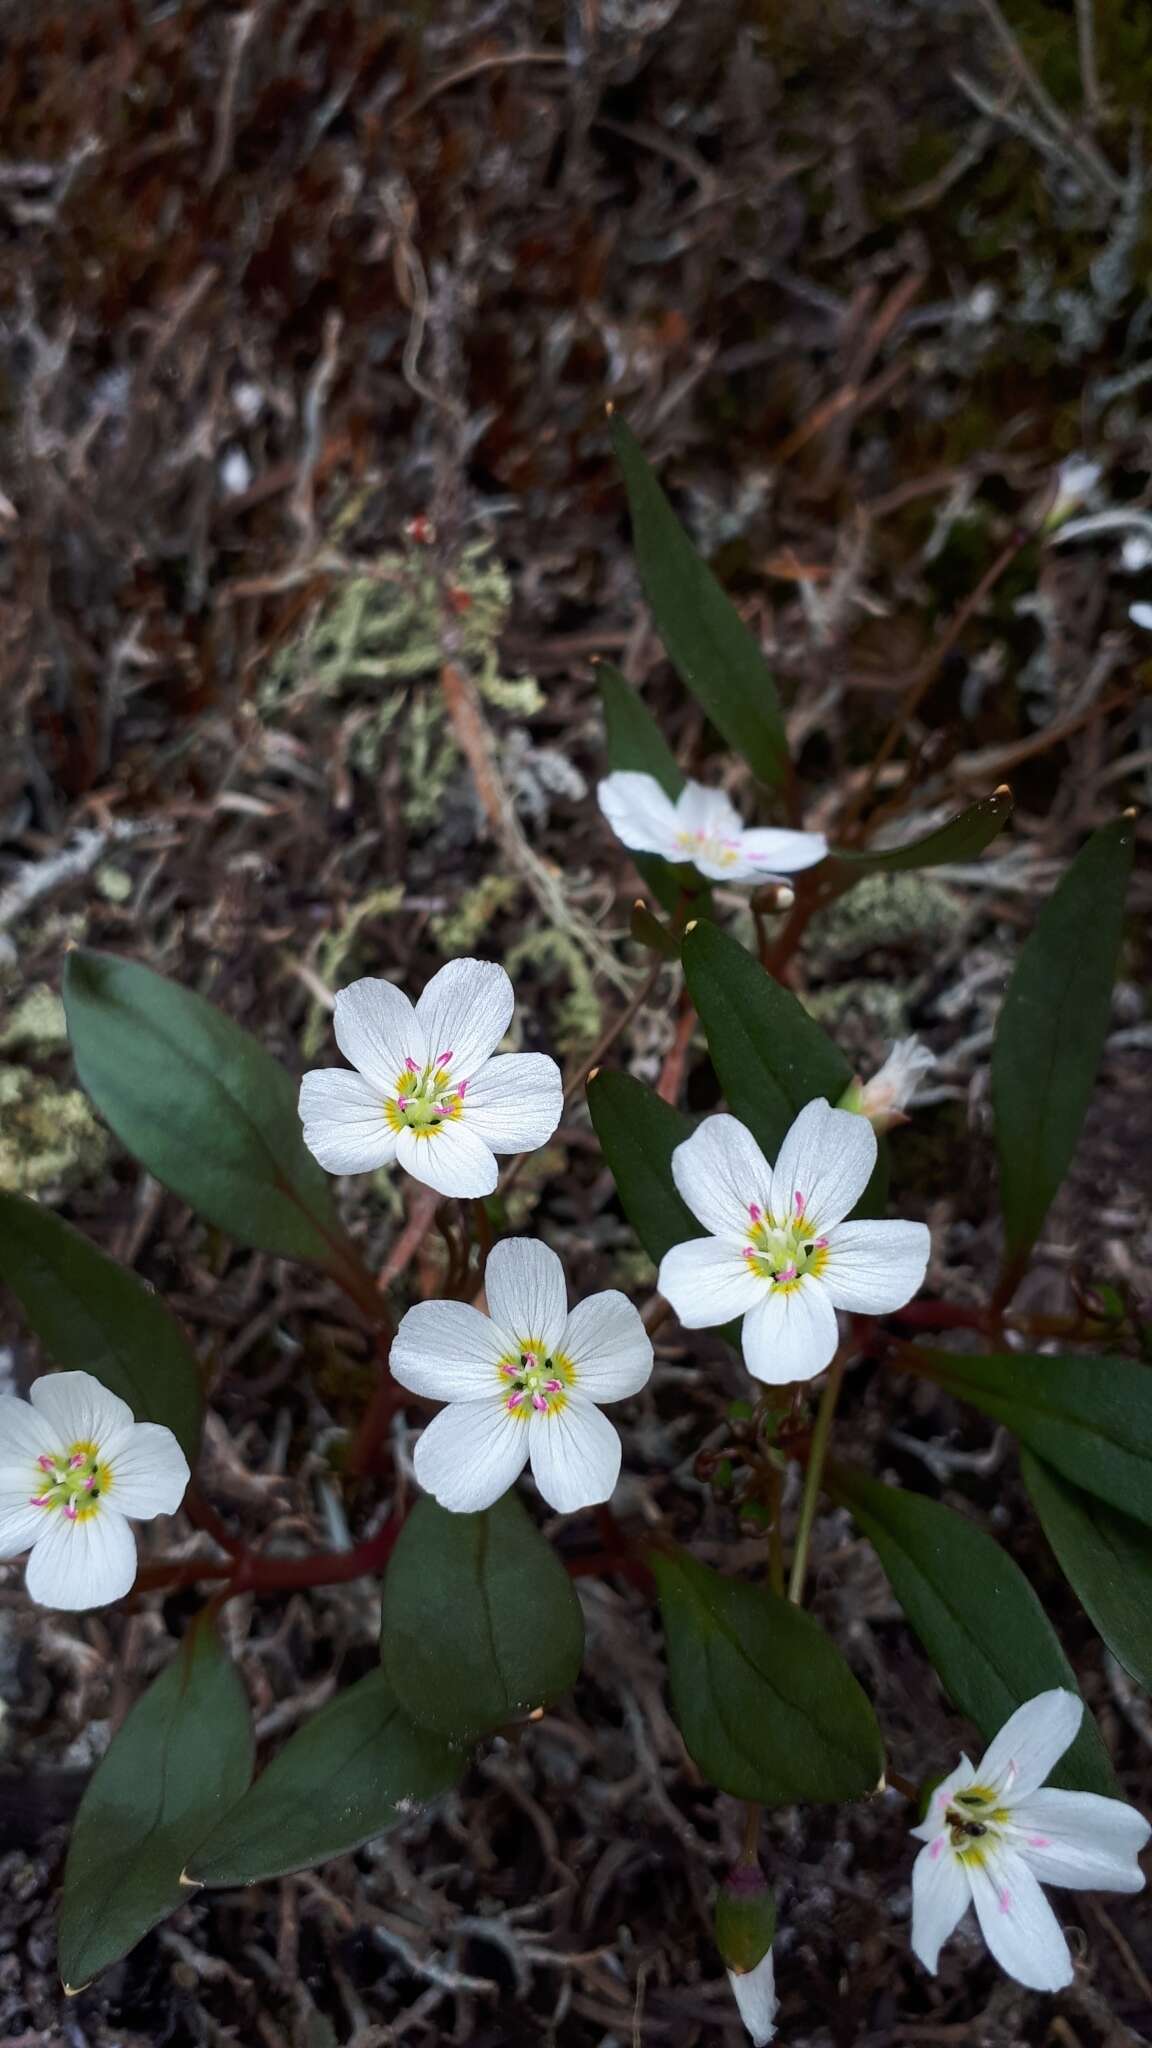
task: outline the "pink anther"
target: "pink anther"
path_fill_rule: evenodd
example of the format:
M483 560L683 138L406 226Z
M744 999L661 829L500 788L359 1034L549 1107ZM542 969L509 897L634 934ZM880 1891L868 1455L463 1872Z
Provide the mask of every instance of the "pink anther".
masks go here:
M405 1058L405 1067L408 1072L412 1074L419 1073L419 1068L417 1062L411 1057Z
M459 1082L456 1087L457 1096L462 1100L469 1084L468 1080L464 1079Z
M42 1454L37 1460L38 1467L46 1472L52 1472L55 1470L56 1460L51 1456L47 1454Z
M73 1470L77 1470L83 1467L87 1461L87 1457L85 1453L78 1452L69 1460L69 1469Z
M748 1206L749 1215L753 1223L758 1223L761 1219L763 1213L759 1205L751 1202Z
M775 1276L776 1282L781 1283L793 1280L797 1275L797 1269L795 1263L790 1262L788 1266L780 1270Z
M30 1504L37 1507L44 1507L49 1505L51 1497L48 1493L42 1495L30 1497Z
M525 1370L535 1370L537 1365L537 1357L534 1351L528 1350L521 1354L521 1361L522 1365Z
M563 1382L558 1378L552 1378L544 1382L545 1389L549 1392L558 1392L563 1390Z
M751 1245L748 1245L743 1248L742 1255L745 1259L750 1259L756 1256L755 1248Z
M450 1048L438 1055L436 1063L438 1067L445 1067L450 1063L454 1056L454 1050Z
M79 1512L74 1502L69 1501L65 1506L64 1511L66 1518L73 1522L77 1520Z
M816 1248L827 1249L829 1242L828 1236L821 1236L814 1240Z
M538 1412L547 1412L548 1406L548 1402L546 1396L542 1393L538 1392L533 1394L532 1399L534 1409Z
M90 1492L94 1490L96 1483L96 1479L95 1474L90 1474L84 1482L84 1490Z
M501 1366L500 1370L504 1375L514 1379L518 1377L520 1369L517 1365L506 1363Z
M508 1396L506 1402L506 1406L509 1411L513 1411L520 1405L524 1398L523 1392L519 1389Z
M796 1209L798 1213L803 1211L805 1206L805 1198L801 1191L797 1190L793 1192Z
M397 1106L401 1111L405 1111L409 1105L410 1098L403 1095L397 1096Z

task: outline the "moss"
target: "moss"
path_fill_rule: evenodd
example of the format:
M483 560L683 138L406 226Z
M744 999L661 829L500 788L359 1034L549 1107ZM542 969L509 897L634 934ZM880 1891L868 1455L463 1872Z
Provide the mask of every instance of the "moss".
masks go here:
M23 1066L0 1062L0 1190L34 1195L50 1188L64 1190L92 1177L103 1167L109 1148L108 1135L80 1091L63 1087Z
M12 1013L0 1035L0 1050L13 1050L21 1046L55 1049L67 1044L67 1028L63 1003L57 994L45 984L37 984L31 987Z
M500 912L514 900L521 886L517 876L493 874L485 877L473 888L465 892L451 912L433 915L429 921L431 931L446 956L472 952Z
M875 948L895 946L920 952L933 950L954 938L963 927L967 916L963 905L946 885L923 873L870 874L813 921L810 948L811 958L823 966L858 957Z
M360 928L373 918L393 914L402 904L404 891L402 885L392 885L373 892L350 908L338 928L324 937L318 948L316 966L321 979L329 986L342 985L356 976L348 970L348 962L355 952ZM327 1038L330 1026L329 1011L319 1002L312 1004L301 1037L301 1048L306 1059L314 1057Z

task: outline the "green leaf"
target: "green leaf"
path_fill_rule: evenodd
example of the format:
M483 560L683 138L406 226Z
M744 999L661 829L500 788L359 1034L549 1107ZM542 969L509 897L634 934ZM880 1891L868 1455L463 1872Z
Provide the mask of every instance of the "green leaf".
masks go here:
M257 1041L204 999L137 964L106 953L76 950L67 957L63 993L79 1080L123 1144L163 1183L212 1223L242 1243L334 1271L345 1257L343 1234L332 1203L328 1179L304 1146L297 1109L297 1084Z
M1073 1156L1097 1072L1108 1027L1111 995L1121 943L1125 898L1133 851L1133 823L1124 817L1093 834L1042 909L1017 961L1001 1009L991 1060L991 1088L999 1155L1005 1230L1006 1284L1017 1277Z
M1037 1455L1080 1488L1148 1525L1152 1525L1152 1368L1124 1359L1105 1357L1062 1357L1013 1353L980 1357L915 1347L915 1359L934 1381L1006 1426Z
M185 1638L175 1658L132 1709L92 1777L78 1812L65 1870L59 1937L59 1965L67 1989L76 1991L120 1957L189 1895L179 1881L191 1855L245 1791L251 1778L253 1748L250 1715L242 1683L211 1624L201 1616Z
M340 1694L296 1732L190 1860L187 1874L192 1881L219 1886L237 1886L275 1878L344 1854L385 1831L417 1804L435 1797L457 1782L465 1765L464 1753L425 1729L418 1728L405 1716L382 1670L373 1672Z
M720 733L766 784L780 785L787 779L789 767L787 742L773 678L758 643L687 536L632 433L621 419L611 420L612 441L627 490L639 573L658 629L674 667Z
M1033 1588L1021 1570L992 1537L951 1509L917 1494L877 1482L853 1468L838 1465L827 1474L835 1496L844 1499L878 1555L903 1610L956 1708L975 1724L989 1743L1015 1709L1041 1692L1058 1687L1078 1692L1075 1674ZM1118 1789L1095 1720L1086 1712L1078 1737L1052 1774L1052 1783L1115 1797Z
M161 1299L136 1276L115 1263L52 1212L20 1196L0 1192L0 1276L20 1302L31 1325L56 1366L88 1372L128 1403L137 1419L165 1425L173 1432L191 1463L195 1462L200 1438L202 1399L197 1359L181 1327Z
M677 1193L671 1174L671 1158L675 1147L693 1134L694 1121L666 1103L637 1078L616 1070L601 1070L588 1082L587 1097L591 1118L626 1214L646 1252L657 1263L672 1246L703 1234L703 1227Z
M838 1650L810 1616L765 1588L717 1574L682 1551L652 1550L647 1557L657 1581L665 1631L673 1706L688 1749L701 1771L720 1788L737 1797L778 1805L802 1801L836 1801L862 1796L877 1787L884 1766L880 1733L869 1701Z
M521 1718L563 1694L576 1679L583 1652L584 1630L580 1606L567 1573L514 1494L510 1493L482 1514L451 1514L429 1498L422 1498L408 1517L389 1562L383 1593L381 1652L383 1666L402 1706L417 1725L461 1742Z
M610 770L639 771L653 776L673 801L682 791L686 778L641 697L611 663L597 663L597 674L605 716L606 746ZM683 897L707 899L709 892L705 879L690 864L672 864L655 855L632 852L633 863L656 899L670 914L677 909Z
M918 840L888 849L830 849L829 858L860 876L871 871L885 872L920 869L972 859L982 853L1004 827L1014 806L1011 792L1005 787L979 801Z
M1152 1692L1152 1531L1071 1484L1025 1449L1020 1460L1024 1480L1042 1526L1064 1574L1109 1650L1134 1679Z

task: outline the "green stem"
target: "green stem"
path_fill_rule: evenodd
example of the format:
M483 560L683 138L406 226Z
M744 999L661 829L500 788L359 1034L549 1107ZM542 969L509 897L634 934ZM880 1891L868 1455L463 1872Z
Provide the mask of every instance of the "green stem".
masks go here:
M835 1356L830 1367L811 1441L787 1599L798 1605L802 1599L811 1539L832 1423L842 1383L848 1352L842 1348Z

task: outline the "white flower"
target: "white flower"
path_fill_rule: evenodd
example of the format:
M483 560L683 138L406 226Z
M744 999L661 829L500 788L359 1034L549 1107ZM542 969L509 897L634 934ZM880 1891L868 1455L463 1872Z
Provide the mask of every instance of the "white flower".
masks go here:
M1142 629L1152 631L1152 604L1141 602L1132 604L1129 608L1129 617L1132 622Z
M1142 531L1127 535L1121 544L1121 565L1125 572L1135 574L1143 572L1152 562L1152 540L1147 532Z
M1119 1800L1081 1792L1039 1789L1080 1728L1083 1706L1077 1695L1057 1688L1033 1698L1011 1715L977 1768L966 1758L933 1792L926 1820L911 1832L924 1843L913 1870L912 1949L927 1969L936 1972L940 1948L972 1904L985 1940L996 1961L1014 1979L1036 1990L1056 1990L1072 1981L1073 1967L1065 1936L1042 1891L1041 1883L1084 1889L1136 1893L1146 1881L1136 1861L1152 1830L1137 1810Z
M391 1368L399 1383L413 1392L450 1403L423 1431L414 1454L417 1479L442 1506L455 1512L478 1512L502 1497L529 1461L541 1494L563 1514L609 1499L622 1461L619 1437L597 1404L625 1398L644 1386L652 1370L652 1347L639 1313L621 1292L594 1294L568 1313L563 1268L556 1254L537 1240L511 1239L497 1243L487 1262L485 1279L489 1316L460 1301L421 1302L406 1312L391 1349Z
M867 1117L877 1131L883 1133L908 1119L903 1113L913 1098L920 1081L936 1064L935 1056L913 1035L894 1042L885 1062L866 1084L855 1080L842 1098L839 1106Z
M775 2038L775 2018L778 2006L776 1993L772 1950L770 1946L763 1958L752 1970L744 1972L728 1971L729 1982L745 2027L757 2048L763 2048Z
M541 1053L492 1056L510 1024L515 998L507 972L497 964L468 958L447 964L429 981L415 1007L394 983L366 977L337 993L333 1026L338 1046L356 1069L313 1070L303 1076L299 1104L305 1142L323 1168L341 1174L373 1170L393 1160L415 1177L446 1196L477 1197L492 1193L497 1183L496 1155L531 1151L544 1144L556 1129L562 1112L563 1084L556 1062Z
M708 879L734 881L766 881L779 874L810 867L826 857L828 849L822 834L772 828L744 829L741 818L724 793L689 780L675 803L652 775L632 771L616 771L597 785L600 808L617 837L632 850L657 854L672 863L690 862Z
M9 1557L31 1550L25 1574L28 1594L40 1605L77 1611L111 1603L127 1593L137 1576L136 1544L128 1521L176 1512L191 1476L186 1460L173 1434L165 1426L136 1422L128 1405L87 1372L71 1371L42 1376L32 1386L28 1403L13 1396L0 1397L0 1556Z
M876 1159L877 1139L868 1120L817 1099L804 1106L784 1140L773 1172L748 1129L730 1114L708 1117L672 1155L672 1172L679 1194L711 1235L675 1246L663 1257L657 1284L686 1328L712 1327L743 1316L742 1346L747 1369L757 1378L777 1385L809 1379L829 1365L837 1346L836 1308L876 1315L903 1306L923 1281L931 1243L924 1224L902 1221L845 1221L868 1183Z
M1048 531L1062 524L1091 496L1103 473L1101 466L1078 453L1065 460L1058 471L1055 496L1044 523Z

